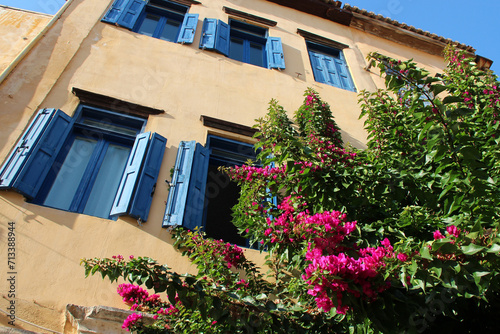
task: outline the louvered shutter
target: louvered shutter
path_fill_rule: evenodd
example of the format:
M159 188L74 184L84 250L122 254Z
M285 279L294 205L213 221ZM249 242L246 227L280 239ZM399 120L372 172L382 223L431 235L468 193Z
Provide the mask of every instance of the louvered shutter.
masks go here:
M128 213L133 217L140 219L143 221L147 221L148 216L151 203L162 161L166 145L167 139L156 133L154 133L151 138L145 159L140 173L139 180L135 189L133 200Z
M132 199L143 161L147 151L150 136L150 132L146 132L138 135L130 153L125 170L119 185L110 213L111 216L124 214L128 212L129 205Z
M26 161L25 165L14 182L12 187L29 199L34 198L40 189L48 173L53 166L58 154L65 142L69 134L73 127L74 119L64 113L60 110L56 110L50 122L34 147Z
M56 109L41 109L27 128L8 157L5 161L0 170L0 189L10 188L21 170L24 166L34 147L37 143L44 132L50 121L55 113Z

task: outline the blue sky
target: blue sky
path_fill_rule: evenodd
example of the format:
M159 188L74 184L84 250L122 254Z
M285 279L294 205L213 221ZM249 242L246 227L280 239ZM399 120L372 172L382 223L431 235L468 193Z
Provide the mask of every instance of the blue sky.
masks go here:
M471 46L477 49L476 53L494 61L492 69L500 73L500 0L477 0L473 1L467 0L351 0L344 2L391 18L430 32ZM40 12L53 14L64 4L65 0L0 0L0 4Z

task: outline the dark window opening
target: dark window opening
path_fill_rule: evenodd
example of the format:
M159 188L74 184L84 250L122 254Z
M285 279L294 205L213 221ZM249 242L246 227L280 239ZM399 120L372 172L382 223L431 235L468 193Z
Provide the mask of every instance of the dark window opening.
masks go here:
M236 227L232 223L232 207L237 204L240 196L241 187L234 182L231 181L228 175L218 170L219 166L231 167L237 165L241 165L245 163L249 160L255 161L256 155L253 145L228 139L212 136L208 136L207 145L211 150L208 169L205 199L204 227L208 237L219 239L241 246L248 246L247 239L240 236Z

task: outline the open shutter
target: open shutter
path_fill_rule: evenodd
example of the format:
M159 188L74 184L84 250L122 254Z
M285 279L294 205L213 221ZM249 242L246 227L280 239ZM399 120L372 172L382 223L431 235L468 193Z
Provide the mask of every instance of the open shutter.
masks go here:
M213 50L215 49L215 45L217 25L217 19L205 18L203 23L202 32L202 36L201 36L199 48L204 49Z
M270 68L285 69L285 64L282 44L281 42L281 38L277 37L268 37L266 45L267 54L268 62L268 67Z
M135 191L133 200L129 212L130 215L143 221L147 221L149 210L154 192L164 153L167 139L156 133L155 132L152 136L146 156Z
M57 156L73 127L74 119L64 113L60 110L56 110L50 122L36 144L26 161L25 165L12 185L12 187L28 198L34 198L37 194L50 170L53 166Z
M163 223L163 227L182 225L183 218L187 197L190 178L193 163L196 141L181 141L178 148L177 155L174 167L174 171L171 182L167 202L166 210Z
M129 29L133 28L137 20L142 13L146 5L146 2L142 0L129 0L125 6L117 22L118 25Z
M118 20L125 7L128 3L130 1L126 0L115 0L112 6L108 12L105 15L102 20L102 22L105 22L113 24L117 23Z
M21 170L29 156L32 150L44 132L50 121L55 113L55 109L41 109L37 114L31 123L17 143L13 150L6 160L0 170L0 189L10 188L13 182Z
M132 199L136 183L138 179L141 166L147 151L148 144L149 142L150 132L146 132L138 135L129 156L126 167L116 194L111 210L110 215L118 215L127 213L129 205Z
M230 36L230 29L228 24L220 20L218 20L217 28L216 32L215 49L219 52L227 56L228 56L229 52Z
M182 141L179 146L174 168L174 172L168 197L163 227L182 225L193 230L196 226L201 226L204 204L204 198L208 168L209 150L194 141L187 142Z
M343 88L348 90L355 91L355 88L349 73L346 62L343 56L342 52L340 52L340 56L339 54L340 59L335 59L335 62L340 79Z
M208 169L208 165L210 156L210 150L197 142L194 156L193 163L185 208L183 223L183 226L191 230L195 229L197 226L201 226L203 221L203 216L205 201L205 193Z
M198 21L199 14L192 14L186 13L184 17L184 19L180 29L179 36L177 42L180 43L184 43L189 44L193 43L195 33Z

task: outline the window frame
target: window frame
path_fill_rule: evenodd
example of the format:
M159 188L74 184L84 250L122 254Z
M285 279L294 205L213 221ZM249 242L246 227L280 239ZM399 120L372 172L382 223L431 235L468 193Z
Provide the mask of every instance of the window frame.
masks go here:
M265 68L285 70L285 63L283 49L281 38L269 36L269 30L266 28L240 21L236 19L229 19L229 23L226 23L221 20L210 18L205 18L203 22L202 33L200 40L199 49L215 51L224 55L229 58L242 62ZM242 60L230 56L230 50L231 38L237 38L248 41L247 43L243 42L244 55ZM255 65L250 62L250 43L255 43L263 46L263 61L262 65ZM235 25L240 27L232 29ZM265 36L261 33L265 31Z
M166 26L167 20L170 19L180 23L175 37L171 42L186 44L191 44L194 40L199 14L188 13L191 6L168 0L151 0L147 1L139 0L116 0L101 20L103 22L113 24L147 36L139 31L148 14L160 16L151 35L151 37L167 41L171 40L166 38L160 38Z
M52 167L43 182L37 196L30 201L31 203L70 212L83 214L103 163L108 149L110 145L115 145L125 147L130 150L125 163L129 156L137 136L144 130L147 120L134 116L127 116L103 109L92 107L85 105L79 105L73 117L74 121L73 127L67 137L54 162ZM96 145L93 149L70 205L68 209L63 209L55 205L50 205L45 202L54 185L60 169L63 165L71 149L77 138L82 138L96 141ZM99 120L103 126L113 126L131 131L135 130L135 134L131 134L127 135L107 128L94 125L85 124L85 120ZM101 218L110 219L111 215L106 217L93 215ZM124 166L120 174L123 174ZM109 209L111 213L111 205Z
M337 48L316 42L306 40L306 45L308 53L310 64L315 81L346 90L356 92L356 88L353 81L351 74L342 49Z
M261 67L268 67L266 47L268 36L268 30L264 28L233 19L229 19L230 35L230 44L228 57L235 60ZM261 48L261 54L260 61L261 65L252 62L251 48L251 44L259 45ZM234 51L231 52L234 38L240 40L242 43L243 50L241 59L234 57Z
M177 6L183 8L184 12L167 7L161 7L157 5L151 4L147 4L142 12L139 16L132 30L132 31L143 35L150 36L139 31L148 15L149 14L158 16L159 20L156 24L156 26L151 36L151 37L171 42L177 42L183 22L189 8L187 6L179 5ZM178 23L177 31L175 35L172 40L164 38L162 38L162 34L164 31L169 19Z
M62 145L73 142L77 135L93 133L88 127L96 127L95 123L81 127L85 121L85 117L81 117L81 110L87 110L91 114L97 112L105 111L104 117L96 122L106 127L99 133L93 132L102 143L111 138L120 143L128 143L129 148L133 144L127 158L126 165L124 173L120 175L119 186L113 199L113 204L110 209L110 215L115 216L127 214L142 221L147 220L151 203L167 140L158 133L142 132L147 119L140 117L125 115L86 105L80 105L74 117L69 116L59 109L48 108L39 110L35 115L8 156L0 167L0 189L13 189L25 196L28 201L36 204L45 202L47 191L43 186L52 182L50 178L60 170L61 165L57 165L58 159L60 155L65 157L70 148ZM136 136L128 130L123 133L117 133L115 124L122 125L126 128L135 128ZM102 166L91 166L90 159L85 165L85 171L89 168L97 173ZM71 208L71 212L81 213L80 207L83 203L77 201ZM83 179L78 179L78 186L84 184ZM96 153L93 157L95 162L100 155ZM73 195L72 202L77 198ZM109 129L114 126L114 132ZM75 125L77 119L79 124Z
M181 226L191 230L198 228L207 231L209 203L211 199L208 192L210 186L214 187L214 193L219 193L226 183L218 177L209 181L209 165L226 166L242 165L250 159L256 159L258 154L255 150L254 144L239 140L231 139L215 134L208 134L205 146L193 141L187 142L181 141L177 154L164 217L163 227ZM231 238L243 247L249 247L248 241L238 235ZM207 235L211 237L220 238L220 235ZM243 146L243 150L237 148ZM275 203L274 197L271 202ZM202 193L198 189L203 189Z

